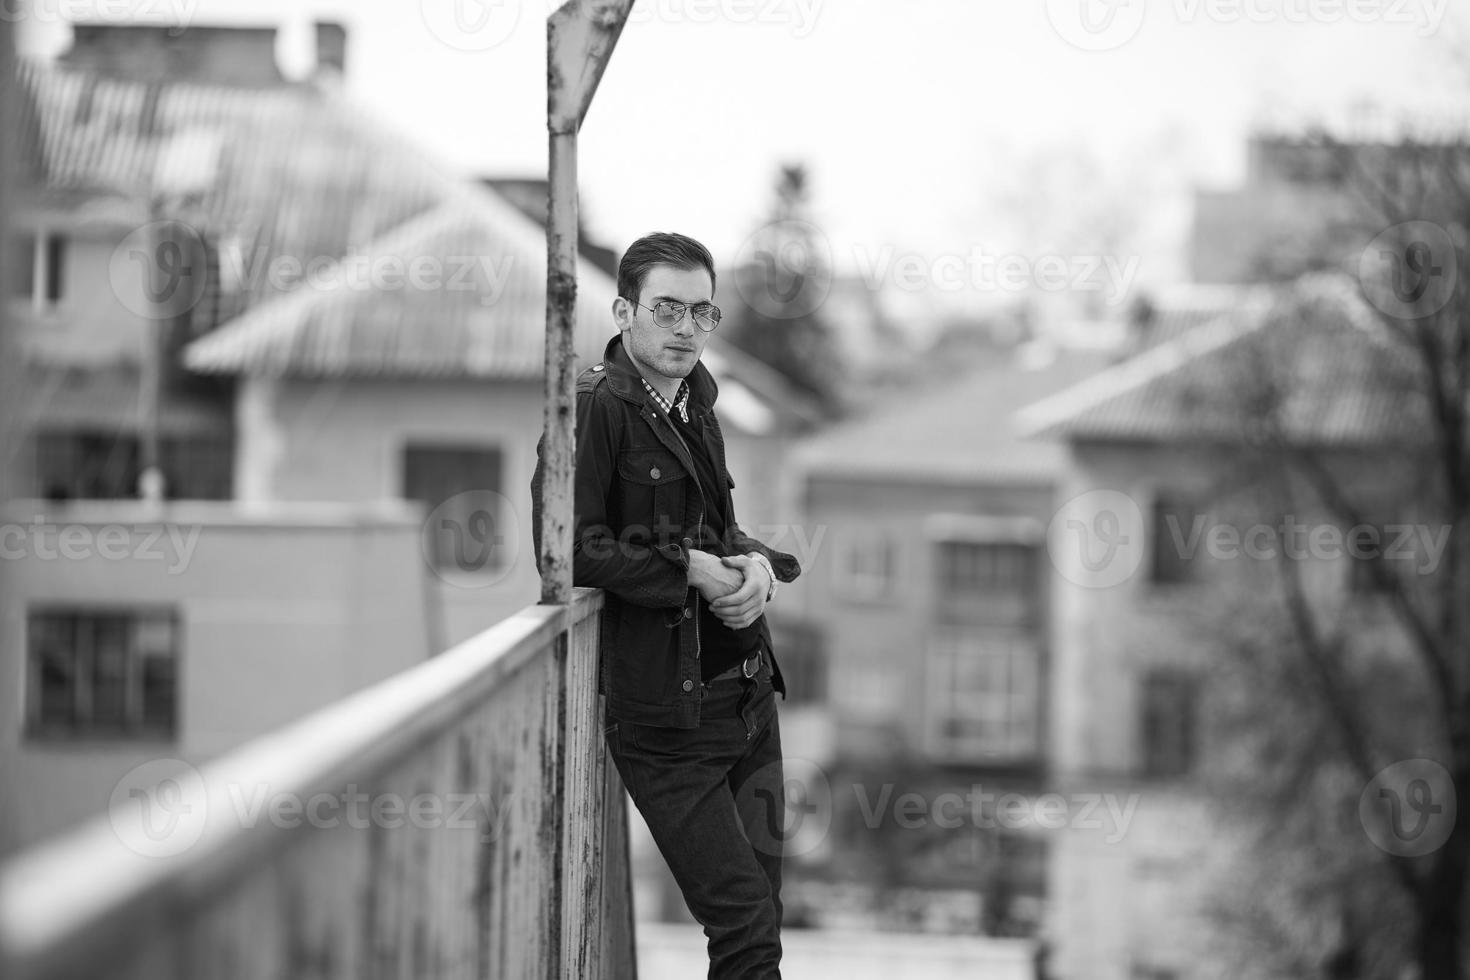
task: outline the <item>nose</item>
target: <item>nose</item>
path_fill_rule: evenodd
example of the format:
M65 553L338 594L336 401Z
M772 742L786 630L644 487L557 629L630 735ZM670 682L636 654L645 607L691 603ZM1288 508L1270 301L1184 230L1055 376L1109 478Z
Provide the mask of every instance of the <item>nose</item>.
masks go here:
M696 330L694 322L694 315L692 310L686 309L674 329L675 336L686 339L692 339Z

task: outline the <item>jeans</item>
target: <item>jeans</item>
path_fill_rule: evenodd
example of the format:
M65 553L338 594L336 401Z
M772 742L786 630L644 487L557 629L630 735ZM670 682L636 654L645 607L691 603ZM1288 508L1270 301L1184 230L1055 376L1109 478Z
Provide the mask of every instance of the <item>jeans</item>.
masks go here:
M754 678L716 681L704 685L700 727L690 730L621 722L608 725L605 735L614 763L683 894L690 911L707 935L711 980L763 980L780 977L781 869L785 807L780 734L768 656Z

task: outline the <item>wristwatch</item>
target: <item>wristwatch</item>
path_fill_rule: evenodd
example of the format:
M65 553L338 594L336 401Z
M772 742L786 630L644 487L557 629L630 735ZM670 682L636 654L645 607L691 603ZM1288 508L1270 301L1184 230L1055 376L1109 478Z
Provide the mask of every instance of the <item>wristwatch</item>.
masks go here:
M770 584L765 600L767 603L773 600L778 590L778 585L773 568L768 558L764 555L758 552L751 552L750 557L762 565L767 572Z

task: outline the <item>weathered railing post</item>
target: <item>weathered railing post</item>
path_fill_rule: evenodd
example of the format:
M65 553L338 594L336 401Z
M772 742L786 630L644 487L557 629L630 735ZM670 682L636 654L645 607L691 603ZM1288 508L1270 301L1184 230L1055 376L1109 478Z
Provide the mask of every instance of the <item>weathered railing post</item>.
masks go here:
M543 494L541 537L542 603L564 605L571 600L573 583L572 564L574 424L574 347L578 229L577 135L634 0L569 0L550 15L547 26L547 117L549 136ZM601 716L596 701L596 645L585 643L572 650L569 634L563 633L555 652L560 741L555 751L556 780L569 788L564 798L577 798L570 790L577 784L600 795L599 823L592 828L585 813L569 813L564 803L554 805L552 832L558 834L553 901L552 951L557 960L548 965L548 976L588 976L590 965L609 977L634 977L630 894L610 902L604 893L609 866L618 872L615 882L627 889L627 834L620 786L609 767L597 728ZM617 927L602 920L608 908L628 918ZM588 916L603 925L599 934L585 928ZM602 808L615 811L605 824L600 819ZM614 953L614 963L597 963L608 952ZM582 750L569 756L569 746Z
M578 239L577 134L634 0L569 0L550 15L547 27L547 71L549 154L545 376L545 462L541 565L543 603L564 604L570 600L572 584L571 554L574 397L573 357Z

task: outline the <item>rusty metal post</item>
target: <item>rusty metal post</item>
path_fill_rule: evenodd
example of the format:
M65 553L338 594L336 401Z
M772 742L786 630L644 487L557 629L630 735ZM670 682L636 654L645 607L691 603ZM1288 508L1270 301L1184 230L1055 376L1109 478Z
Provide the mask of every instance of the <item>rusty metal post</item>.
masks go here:
M634 0L569 0L550 15L547 26L547 74L549 157L544 425L545 431L541 567L543 571L541 598L542 603L567 604L572 591L571 540L573 513L574 338L578 241L577 134Z

